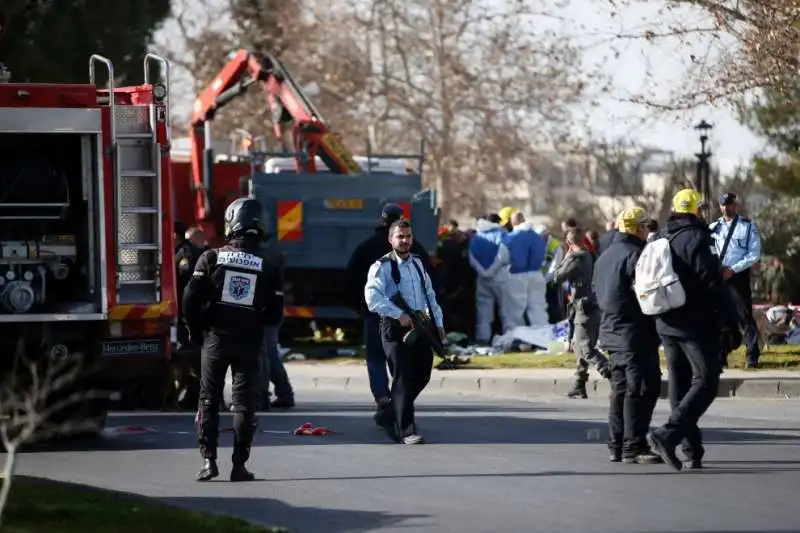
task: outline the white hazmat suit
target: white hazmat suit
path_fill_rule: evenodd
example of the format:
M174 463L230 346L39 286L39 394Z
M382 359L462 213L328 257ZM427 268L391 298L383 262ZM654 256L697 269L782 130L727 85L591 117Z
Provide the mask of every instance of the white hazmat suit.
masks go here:
M499 305L503 333L518 324L510 316L514 306L509 300L508 296L510 274L508 268L510 256L506 243L507 234L504 228L498 224L479 218L476 228L476 233L469 242L469 258L470 264L477 274L476 289L476 342L487 343L491 340L492 334L491 326L493 321L495 304Z

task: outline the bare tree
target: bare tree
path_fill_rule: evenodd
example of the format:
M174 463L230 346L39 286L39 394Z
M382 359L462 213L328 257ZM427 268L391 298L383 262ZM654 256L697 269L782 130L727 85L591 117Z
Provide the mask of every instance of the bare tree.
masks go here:
M621 30L617 37L623 39L645 39L659 45L669 39L679 44L678 53L695 44L695 51L686 54L691 62L687 78L666 100L640 94L637 100L660 108L672 110L686 109L719 101L734 103L753 89L770 88L789 94L795 84L800 48L800 3L796 0L660 0L656 2L645 0L611 0L611 4L619 9L638 4L650 8L655 4L662 6L647 24L632 31Z
M2 528L3 514L7 504L17 466L18 453L24 445L38 439L52 437L56 435L97 430L96 420L80 419L71 415L70 411L98 397L97 392L75 391L75 384L85 370L79 358L66 358L58 360L29 359L25 352L26 340L23 336L18 340L13 358L13 365L0 390L0 438L6 452L2 473L2 486L0 490L0 528Z
M174 14L159 44L176 64L179 83L178 91L184 99L192 99L214 80L228 60L230 53L242 48L257 54L271 54L281 59L297 81L310 92L309 96L324 113L327 123L349 132L349 112L358 91L360 58L348 41L348 34L329 24L318 4L312 1L285 2L278 0L230 0L190 2L186 0L176 0L173 10ZM216 138L226 138L241 128L257 136L270 134L273 119L262 87L255 85L245 94L230 103L214 118L214 130ZM187 123L189 117L184 115L176 119Z
M370 68L369 101L362 114L376 131L377 149L409 149L425 138L429 154L427 167L445 212L469 210L484 203L483 185L513 181L523 172L522 155L541 146L550 146L568 132L570 105L580 100L584 86L578 51L546 23L550 17L538 2L484 2L473 0L339 0L334 17L343 24L356 20L356 33Z

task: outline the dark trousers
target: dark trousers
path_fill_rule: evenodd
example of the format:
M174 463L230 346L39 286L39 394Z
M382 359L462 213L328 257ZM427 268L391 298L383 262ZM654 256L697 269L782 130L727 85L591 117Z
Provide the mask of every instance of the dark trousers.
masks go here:
M390 394L397 427L398 435L402 437L412 434L415 430L415 401L430 381L434 356L431 348L423 341L419 341L417 346L412 348L402 342L402 333L397 322L390 319L383 319L381 323L381 335L383 347L393 373L393 377L390 389Z
M371 392L376 402L381 399L389 396L389 376L387 372L387 357L384 351L381 335L380 324L380 318L375 315L366 315L363 321L365 350L368 376Z
M655 406L660 395L661 377L658 350L655 348L647 351L610 352L611 387L609 417L609 449L614 453L621 453L626 457L633 457L648 449L646 439Z
M224 338L209 333L204 339L201 354L200 396L197 423L197 432L202 458L216 459L219 433L219 408L228 367L231 367L233 383L232 390L234 443L233 460L234 464L243 464L249 458L251 445L255 430L255 414L258 395L260 371L259 357L262 343L260 338L248 343L234 338Z
M739 273L733 275L728 281L728 283L738 297L733 298L740 325L743 331L743 339L747 347L747 361L750 363L757 363L760 356L757 325L752 314L752 294L750 274L750 270L748 269Z
M266 326L264 342L260 359L261 363L261 389L265 401L269 396L270 381L274 386L274 389L277 399L294 399L294 393L284 364L280 355L278 337L279 337L280 325Z
M564 319L564 308L562 294L560 284L551 283L547 285L545 294L546 298L548 318L550 323L553 324L557 323Z
M669 388L668 393L672 411L667 423L656 431L670 443L676 445L681 445L687 460L701 460L704 454L701 432L698 427L698 421L712 403L717 395L721 369L718 355L720 350L719 340L714 331L700 337L690 339L668 336L662 336L669 376Z

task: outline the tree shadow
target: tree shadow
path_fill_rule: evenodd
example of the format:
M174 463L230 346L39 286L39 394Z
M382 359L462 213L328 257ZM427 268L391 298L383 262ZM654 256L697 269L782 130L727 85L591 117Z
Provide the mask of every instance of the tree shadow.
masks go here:
M747 468L718 468L706 466L701 470L674 471L664 466L657 468L643 468L631 469L624 466L614 465L609 465L607 470L585 471L561 470L545 470L533 472L475 473L435 474L364 475L356 476L314 476L279 478L267 478L259 480L271 483L290 483L311 481L315 482L384 481L405 479L420 480L449 479L478 479L561 478L575 477L577 478L606 477L610 478L668 476L678 475L683 476L701 476L732 475L799 472L800 468L782 467L771 468L762 466Z
M315 533L321 531L328 533L357 533L378 530L391 527L408 520L428 518L428 515L397 514L375 511L343 510L312 507L295 507L278 500L267 498L228 498L223 496L218 498L200 497L180 497L158 498L167 504L186 508L235 516L251 522L268 526L276 526L286 528L292 533Z

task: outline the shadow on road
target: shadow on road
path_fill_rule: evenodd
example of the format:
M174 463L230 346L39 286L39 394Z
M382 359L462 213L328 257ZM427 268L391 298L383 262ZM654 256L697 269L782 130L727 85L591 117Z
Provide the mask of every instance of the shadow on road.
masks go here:
M158 498L166 504L195 509L232 515L252 522L270 526L277 526L286 528L293 533L316 533L322 531L326 533L355 533L379 530L393 526L410 519L428 518L424 515L396 514L371 511L327 509L312 507L294 507L278 500L266 498L215 498L193 497Z
M690 471L676 472L666 467L639 469L633 470L629 469L623 470L624 467L610 466L608 470L602 471L546 470L533 472L477 473L447 474L411 474L360 476L317 476L282 478L270 478L263 480L272 483L286 482L290 483L312 481L318 482L323 481L345 482L354 481L370 481L412 479L426 480L441 479L495 479L509 478L514 479L523 478L596 477L634 477L671 476L675 475L686 476L712 476L721 475L768 474L800 471L800 467L792 468L762 466L747 468L718 468L706 466L702 471Z
M461 405L457 410L445 405L420 408L418 419L420 431L431 445L558 444L604 444L607 438L607 426L604 422L537 417L538 410L534 408L509 412L504 411L484 412ZM259 432L254 446L303 446L369 444L391 444L386 435L375 426L369 409L365 408L360 412L328 413L320 411L259 414ZM28 448L27 452L174 449L190 449L196 447L194 417L191 413L143 415L115 415L109 419L109 426L143 430L142 434L131 432L93 439L77 439L37 444ZM769 428L721 429L704 429L704 441L710 444L800 444L800 434L787 435L785 430L773 430ZM334 430L335 434L327 436L295 436L290 433L305 423ZM221 417L221 446L228 446L231 441L231 416L226 414Z

